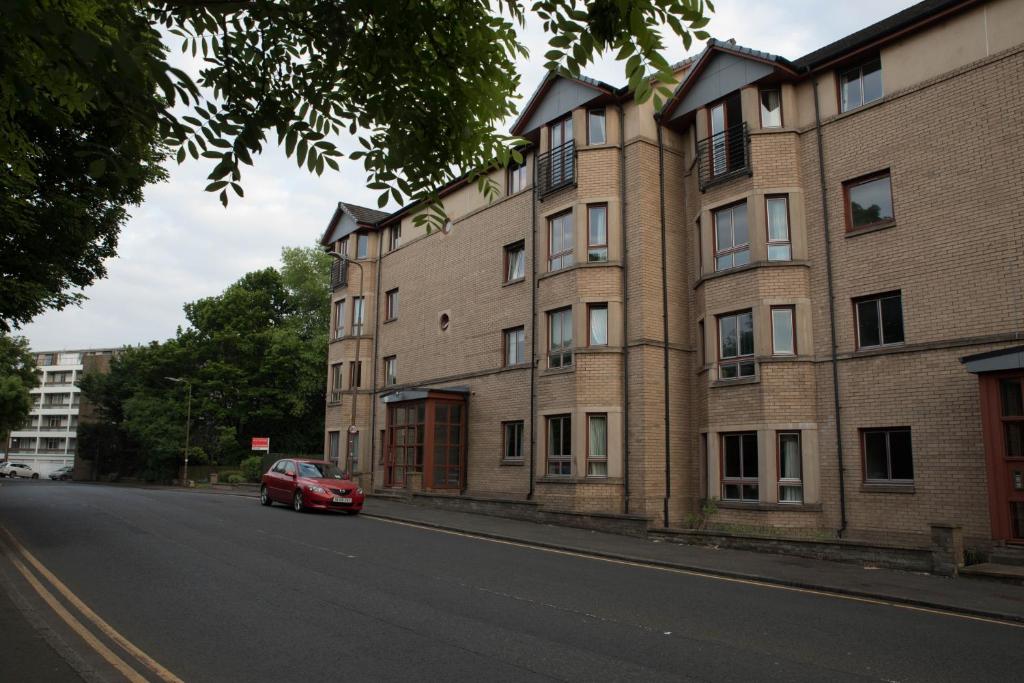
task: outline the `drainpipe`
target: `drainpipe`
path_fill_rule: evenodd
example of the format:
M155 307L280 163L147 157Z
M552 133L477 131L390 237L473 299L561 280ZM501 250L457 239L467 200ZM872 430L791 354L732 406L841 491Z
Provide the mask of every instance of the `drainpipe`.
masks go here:
M665 483L665 491L663 505L663 526L667 528L669 524L669 501L671 493L671 470L670 455L671 451L670 422L669 358L668 319L667 264L667 247L665 207L664 158L664 147L662 127L660 117L656 116L659 170L659 199L661 246L662 294L663 322L663 360L664 406L665 437L664 441L665 455L664 469Z
M537 283L536 246L537 224L537 154L534 153L534 167L533 186L531 190L531 239L530 248L531 278L530 282L531 290L531 324L530 403L531 433L529 467L529 485L527 499L532 501L535 491L535 457L537 430L537 423L535 410L536 398L536 385L537 362L536 353L537 339L536 328L537 316L536 303Z
M624 514L629 514L630 509L629 450L628 430L629 422L629 392L628 385L629 371L628 348L627 281L627 258L628 242L626 238L626 212L625 165L624 111L620 101L618 105L620 143L619 164L620 188L620 228L622 261L621 276L623 331L623 368L622 387L624 404L622 435L623 473L623 486L624 490L623 509Z
M821 190L821 202L826 260L826 273L828 288L831 343L830 355L832 372L837 461L841 525L836 534L841 538L847 529L844 465L841 423L840 391L837 354L837 339L833 271L826 184L824 165L824 153L817 80L813 80L813 90L815 110L815 121L819 169L819 179Z
M372 358L372 374L370 396L371 403L370 446L369 462L370 466L370 492L374 492L376 441L376 410L377 392L376 387L378 370L377 365L379 342L380 297L382 262L383 246L383 235L378 229L378 248L375 289L374 332Z

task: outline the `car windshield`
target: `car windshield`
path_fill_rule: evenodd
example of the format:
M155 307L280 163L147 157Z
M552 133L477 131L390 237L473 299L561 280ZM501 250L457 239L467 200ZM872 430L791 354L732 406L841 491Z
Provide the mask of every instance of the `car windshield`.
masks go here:
M342 472L338 467L330 463L303 463L298 463L299 467L300 476L321 479L344 479Z

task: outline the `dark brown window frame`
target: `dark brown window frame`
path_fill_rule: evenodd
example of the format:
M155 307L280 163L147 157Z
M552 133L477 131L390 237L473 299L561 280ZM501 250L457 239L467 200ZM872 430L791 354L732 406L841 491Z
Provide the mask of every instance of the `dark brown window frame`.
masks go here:
M708 103L705 108L707 121L708 159L710 174L712 178L729 173L728 151L729 147L729 125L728 127L729 115L727 97ZM723 125L722 138L724 147L726 151L725 169L720 172L716 172L715 163L715 146L713 140L714 135L712 121L712 110L720 105L722 106L723 116Z
M335 304L335 322L333 339L340 339L344 337L346 329L345 322L345 317L346 299L343 298L336 301Z
M369 234L365 232L356 233L356 251L355 260L363 260L369 258ZM360 244L365 245L365 251L361 256Z
M596 302L587 304L587 347L605 347L609 346L610 336L610 320L609 307L607 302ZM592 311L595 309L604 309L606 318L605 323L606 323L605 330L606 339L604 343L595 343L592 339Z
M520 240L503 247L503 281L505 284L519 282L525 280L525 274L526 270L525 265L526 257L525 240ZM510 256L517 251L522 251L523 274L517 277L510 278L509 266L511 261Z
M396 320L398 316L398 311L399 303L398 298L399 292L399 288L394 288L385 292L385 318L384 322L390 322Z
M515 327L509 328L502 330L502 367L514 367L522 364L526 362L525 336L525 326L520 325ZM522 332L523 338L523 360L515 363L509 363L509 344L510 336L518 332Z
M575 232L576 228L572 208L547 218L548 229L547 242L547 250L548 272L556 272L567 268L575 264L575 258L568 264L562 263L566 256L574 257L575 247ZM566 217L570 217L570 227L571 245L569 249L565 249L556 253L552 253L552 233L555 221ZM557 268L553 267L553 262L557 259L560 264Z
M772 355L783 356L794 356L798 355L797 325L796 308L795 304L788 304L784 305L776 305L770 306L769 314L771 325ZM791 328L793 343L793 348L792 352L778 352L775 346L775 323L774 312L777 310L789 310L791 318Z
M792 226L790 204L788 194L765 194L764 199L765 215L766 255L769 261L780 262L793 261ZM788 239L784 241L772 240L770 228L770 214L768 208L770 200L781 200L785 201L786 211L786 223ZM778 246L787 245L789 248L789 259L772 259L770 256L770 249L773 245Z
M716 355L718 370L718 379L722 381L732 381L757 376L756 347L756 333L752 308L747 308L715 315L716 331ZM729 317L737 316L750 313L752 330L754 337L752 343L754 347L750 354L739 353L733 357L722 357L722 348L721 319ZM736 365L736 377L723 378L721 371L723 365ZM753 373L748 375L740 374L740 365L750 362L754 367ZM737 351L740 351L740 340L738 332L737 343Z
M608 413L604 412L587 412L585 415L585 477L592 479L604 479L608 478L609 449L609 424ZM595 417L603 418L605 423L605 455L595 457L591 455L590 426L590 420ZM592 462L605 464L605 474L591 474L590 470L590 466Z
M361 386L361 370L362 360L349 361L349 389L359 389Z
M523 420L502 421L502 462L522 462L524 458L523 453L523 436L525 432L525 424ZM508 457L509 443L508 439L509 435L508 430L511 427L518 427L518 433L516 445L518 446L518 455Z
M724 272L750 264L749 255L751 250L750 213L749 204L747 198L742 200L711 209L712 222L711 220L714 272ZM747 207L747 228L748 236L747 241L741 245L736 245L720 251L718 247L717 236L717 214L726 211L731 211L742 204ZM735 257L733 260L734 264L728 267L719 269L718 264L719 257L744 252L748 252L748 260L746 264L735 265ZM735 221L733 217L733 229L732 234L735 238Z
M902 304L902 290L893 290L884 292L856 297L851 300L853 309L854 321L855 346L856 350L868 350L899 347L905 345L906 334L905 317ZM899 341L886 343L882 336L883 324L881 314L880 300L893 297L898 295L900 302L900 319L903 338ZM868 302L873 301L878 302L879 318L879 332L880 344L864 345L861 341L861 336L859 310L859 304Z
M523 163L519 164L511 163L508 168L507 187L507 195L512 195L522 191L528 187L528 166L524 155ZM516 185L516 180L518 180L518 188Z
M776 459L777 499L780 504L789 505L802 505L805 501L805 471L803 459L803 447L802 432L798 430L779 430L775 432L776 450ZM781 460L782 450L782 437L788 435L795 435L797 439L798 450L800 461L800 479L782 478ZM781 493L783 487L800 488L800 501L783 501Z
M895 205L892 188L891 168L887 168L848 180L843 182L843 194L845 227L847 233L858 233L862 231L873 230L879 228L896 224ZM852 205L850 197L850 189L882 178L889 178L889 197L894 217L859 226L853 226Z
M383 357L384 381L384 386L392 386L397 385L397 355L391 355ZM389 364L394 371L393 376L393 381L388 381L392 378L389 375Z
M758 102L759 124L762 129L771 130L785 127L785 115L782 97L782 90L781 86L773 88L758 88ZM777 92L779 95L779 126L766 126L764 123L761 99L762 92Z
M596 203L586 205L587 249L587 263L607 262L609 257L608 243L609 241L609 213L607 203ZM605 234L603 243L591 243L591 210L603 210L604 216L604 228ZM591 260L591 251L595 249L603 249L603 259Z
M608 144L608 135L606 110L603 108L588 109L586 113L587 143L589 145L599 145ZM593 142L591 136L591 115L599 113L604 121L603 132L604 139L600 142Z
M547 332L548 368L564 368L574 366L575 333L572 306L564 307L547 311ZM558 346L560 350L556 352L553 348L552 323L553 317L566 312L570 315L571 344L568 346ZM552 358L557 355L559 358L559 364L555 365L552 364Z
M916 480L916 471L914 472L915 478L907 479L891 479L892 469L892 460L891 447L888 435L893 432L907 432L910 436L910 448L911 470L915 470L914 464L912 427L908 426L896 426L894 427L872 427L862 428L858 430L861 454L862 480L865 485L905 486L909 487L914 485ZM866 434L877 432L886 433L887 464L890 475L890 479L869 479L867 475L867 459Z
M351 326L351 333L355 336L362 336L364 330L366 313L365 309L366 305L366 296L352 296ZM358 309L360 322L356 322L356 315Z
M837 110L840 114L854 111L874 102L880 101L885 98L884 85L884 72L882 69L880 52L867 59L847 63L843 66L838 67L835 72L835 86ZM869 102L863 101L863 88L864 66L875 61L879 61L879 71L883 71L882 91L878 98L874 99ZM859 78L862 82L861 89L861 103L856 106L844 109L843 105L842 90L842 78L844 73L852 70L854 68L859 69Z
M400 246L401 238L401 223L397 223L389 227L388 238L388 251L394 251Z
M332 390L336 392L343 390L343 362L332 363Z
M754 436L756 447L760 448L757 440L758 436L756 431L740 431L738 432L723 432L719 434L720 456L720 492L721 500L731 502L753 504L760 502L760 495L761 491L759 483L760 471L759 452L758 455L758 475L752 478L743 476L743 467L742 436ZM726 452L725 442L727 437L740 437L740 477L727 477L725 464ZM751 484L756 488L758 496L756 500L743 499L743 486L750 486ZM739 486L740 498L727 498L725 494L727 484Z
M567 414L545 415L545 476L560 477L571 477L573 470L572 437L572 414ZM559 420L561 424L561 429L568 428L569 438L569 453L560 453L558 458L552 460L551 446L552 442L551 431L551 425L554 420ZM551 472L552 464L557 464L560 470L568 464L568 471Z

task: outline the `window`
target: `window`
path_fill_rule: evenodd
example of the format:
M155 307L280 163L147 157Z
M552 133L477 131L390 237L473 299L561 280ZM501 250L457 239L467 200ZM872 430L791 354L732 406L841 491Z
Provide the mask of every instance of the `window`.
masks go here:
M399 247L401 243L401 224L397 223L389 228L388 247L389 251L393 251Z
M591 414L587 416L588 424L587 459L587 477L608 477L608 451L607 414Z
M753 326L752 311L747 311L718 317L719 329L719 379L733 379L754 376L755 372L755 366L753 358L754 348Z
M588 310L589 346L608 346L608 308L607 304L590 304Z
M354 335L360 336L363 334L364 312L364 303L365 297L353 297L352 326L352 331Z
M698 217L695 223L696 227L697 245L697 260L698 272L697 270L698 277L703 274L704 270L703 247L703 240L701 219Z
M771 308L773 351L773 355L796 355L796 349L794 307L790 306Z
M390 321L398 318L399 290L396 288L386 292L386 303L385 320Z
M752 433L728 433L722 435L722 499L731 501L754 502L759 501L757 434Z
M345 301L344 299L335 302L335 338L339 339L345 336L345 319L344 315Z
M395 356L384 357L384 364L385 386L391 386L397 384L397 360Z
M340 456L340 433L337 431L331 431L329 434L329 460L334 463L338 463ZM278 471L276 465L274 471Z
M361 233L357 235L357 244L356 259L366 259L368 255L368 234Z
M768 241L768 261L788 261L792 259L792 251L789 220L788 197L782 196L780 197L766 197L766 206Z
M735 205L714 211L715 243L715 256L716 270L720 271L749 263L750 246L747 219L747 206L746 201Z
M762 128L775 128L782 127L783 123L782 115L781 94L780 90L776 89L760 90L760 110L761 124Z
M515 421L513 422L503 422L503 460L508 461L520 461L523 457L523 431L524 425L523 421Z
M700 320L698 323L698 340L699 338L697 353L698 351L698 361L701 368L705 366L707 362L706 351L706 341L704 320Z
M607 205L602 205L588 206L588 262L606 262L608 258L607 217Z
M864 473L865 483L912 483L914 479L910 428L872 429L863 430Z
M337 363L332 365L332 389L336 392L342 390L343 386L343 378L342 374L343 370L343 363Z
M549 271L555 271L573 265L573 223L571 211L549 219Z
M571 115L549 125L549 150L546 189L553 189L574 181L575 175L574 141L573 122Z
M606 144L605 110L590 110L588 113L588 144L593 145Z
M504 338L504 362L506 367L509 367L525 363L525 333L524 326L505 330L503 334Z
M554 368L566 367L572 365L573 357L572 308L567 308L549 313L549 367Z
M847 231L853 231L887 224L894 221L894 215L891 188L891 179L888 171L844 183L846 206Z
M526 188L528 180L527 166L524 159L523 164L511 164L508 169L508 194L512 195Z
M728 170L728 159L726 133L726 104L722 102L712 106L709 111L711 141L711 165L712 175L723 173Z
M1024 378L1015 377L1000 380L1000 419L1002 423L1005 443L1004 455L1008 458L1024 458Z
M548 436L547 443L547 471L547 475L565 476L571 475L572 469L571 425L571 419L569 415L560 415L547 417Z
M857 340L858 348L869 348L903 343L904 339L901 292L893 292L855 300L858 336Z
M870 61L841 73L839 79L841 106L842 112L846 112L879 99L882 97L882 77L880 59L876 58Z
M354 361L349 363L349 385L350 389L355 389L361 387L361 369L362 361Z
M803 503L802 466L802 460L800 432L778 432L778 456L779 490L778 499L780 503Z
M522 280L525 276L525 243L521 241L504 247L504 266L505 282L511 282Z
M338 252L341 255L346 258L348 257L348 236L339 241Z

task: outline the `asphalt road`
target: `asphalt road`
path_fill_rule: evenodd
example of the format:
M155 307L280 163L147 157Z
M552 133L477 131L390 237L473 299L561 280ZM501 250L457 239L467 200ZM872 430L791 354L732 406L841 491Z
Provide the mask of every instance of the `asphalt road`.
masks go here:
M340 680L827 680L944 681L1020 680L1024 672L1024 628L607 562L405 526L363 516L295 513L285 507L263 508L252 498L38 481L4 482L0 489L0 522L77 596L144 652L185 681Z

